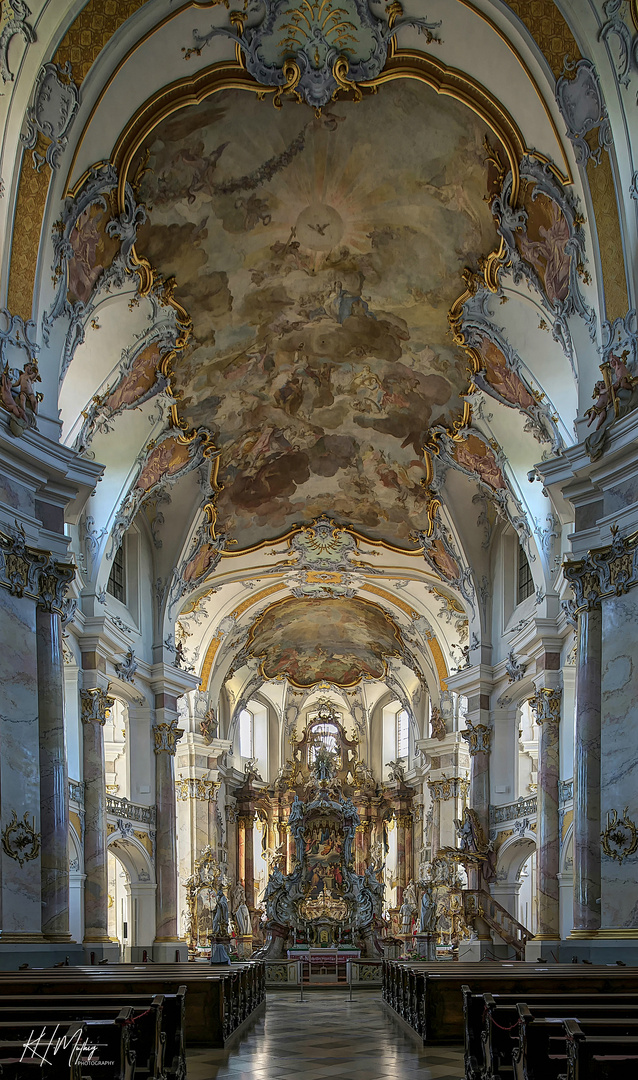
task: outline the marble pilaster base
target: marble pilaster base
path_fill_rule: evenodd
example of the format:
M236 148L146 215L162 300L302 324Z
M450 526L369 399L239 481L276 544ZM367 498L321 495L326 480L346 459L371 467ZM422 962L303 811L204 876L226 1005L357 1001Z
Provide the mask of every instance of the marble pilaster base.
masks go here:
M56 964L65 962L68 956L70 965L77 965L85 963L85 952L83 946L74 942L67 944L60 944L41 941L32 943L0 942L0 970L17 970L23 963L28 963L32 968L47 967L52 967Z
M155 963L168 963L177 962L184 963L188 961L188 946L186 941L178 940L171 942L154 942L152 948L152 958Z
M507 961L512 959L512 950L507 944L494 944L491 940L485 940L476 938L459 942L458 951L458 961L461 963L479 962L486 958Z
M82 946L84 959L80 963L87 964L91 964L91 953L93 957L96 966L101 960L105 959L112 963L116 963L120 962L121 956L121 947L118 941L107 940L94 942L84 941Z
M588 960L595 964L614 964L620 960L627 966L638 966L638 937L603 937L599 938L568 938L560 941L558 948L558 954L560 963L570 963L575 956L581 964L584 960Z
M542 959L543 962L551 963L558 962L560 939L538 938L534 938L527 942L525 948L524 961L533 963Z

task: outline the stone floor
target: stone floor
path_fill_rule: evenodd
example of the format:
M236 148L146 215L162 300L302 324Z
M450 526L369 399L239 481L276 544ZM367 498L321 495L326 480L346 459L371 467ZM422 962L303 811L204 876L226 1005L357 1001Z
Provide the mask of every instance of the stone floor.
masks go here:
M297 993L268 993L265 1011L229 1050L194 1049L187 1054L187 1080L341 1080L461 1080L464 1074L462 1048L439 1047L421 1048L385 1009L379 992L354 992L351 1004L344 991L312 991L300 1002Z

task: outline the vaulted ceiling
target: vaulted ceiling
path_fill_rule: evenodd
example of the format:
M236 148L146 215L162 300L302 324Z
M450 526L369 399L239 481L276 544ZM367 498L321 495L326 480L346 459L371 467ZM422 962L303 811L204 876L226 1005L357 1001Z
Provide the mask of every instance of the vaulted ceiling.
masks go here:
M147 533L153 554L156 651L176 630L206 689L232 683L237 701L262 680L284 677L301 688L328 681L349 688L363 679L394 681L396 693L437 692L465 651L477 662L489 653L493 543L500 530L513 528L527 550L540 596L556 596L551 504L541 486L525 479L535 463L572 442L580 380L598 361L588 343L597 314L597 267L572 145L567 141L539 44L514 20L506 33L474 5L459 0L422 6L348 0L339 24L334 3L288 5L289 36L274 50L270 16L284 12L280 0L233 4L189 2L154 19L150 4L129 3L82 92L62 171L52 165L50 195L25 156L17 182L22 207L46 206L34 294L45 337L42 356L60 364L60 391L49 377L45 397L59 402L64 440L106 466L81 538L93 556L83 571L85 609L97 612L117 544L132 525ZM10 292L29 278L27 226L17 215ZM557 10L554 33L576 57L576 44ZM316 31L322 14L321 47L312 52L304 21ZM74 52L73 22L55 56Z

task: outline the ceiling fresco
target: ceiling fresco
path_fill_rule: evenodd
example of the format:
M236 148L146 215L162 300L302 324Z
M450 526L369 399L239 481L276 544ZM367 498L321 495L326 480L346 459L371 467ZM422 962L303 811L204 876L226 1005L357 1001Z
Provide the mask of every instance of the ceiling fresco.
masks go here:
M379 679L385 677L387 656L404 657L405 649L398 629L390 617L375 604L359 599L290 598L273 604L255 623L251 629L247 649L248 654L261 660L261 673L265 679L287 678L294 686L308 687L324 681L343 686L353 686L364 677Z
M421 84L404 80L385 85L375 97L332 105L318 116L288 104L280 111L262 107L241 91L225 91L160 123L146 148L151 152L139 195L149 214L138 234L137 249L163 276L177 278L176 298L193 319L193 339L174 364L180 415L190 428L211 430L219 451L218 526L244 549L328 511L334 518L354 522L369 537L412 550L411 533L428 529L428 497L422 449L432 426L449 427L462 418L468 384L467 357L450 336L447 312L463 291L461 273L499 245L487 199L490 167L484 141L488 129L469 109Z

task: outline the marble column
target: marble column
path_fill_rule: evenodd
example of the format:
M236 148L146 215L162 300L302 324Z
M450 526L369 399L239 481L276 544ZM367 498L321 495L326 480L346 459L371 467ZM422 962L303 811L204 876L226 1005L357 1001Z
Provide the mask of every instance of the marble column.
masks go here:
M600 928L601 865L600 844L601 820L601 683L602 615L599 607L579 613L575 748L574 753L574 812L573 855L574 895L573 936L587 937Z
M108 897L105 760L103 727L114 700L99 688L81 689L81 717L83 729L83 766L85 811L84 828L84 858L85 874L84 901L85 923L84 941L87 945L111 941L108 932Z
M69 800L67 762L65 742L63 682L64 681L60 616L39 606L36 613L36 638L38 681L39 752L40 774L41 871L42 933L48 941L70 941L69 922L69 875L68 858Z
M535 939L560 940L559 900L559 885L558 880L560 853L559 814L559 732L561 701L561 689L542 688L529 700L540 728L538 767L537 808L537 911L538 926Z
M470 759L470 788L469 805L477 814L486 839L489 835L489 802L490 798L489 781L489 758L491 743L492 729L481 723L472 725L468 724L467 729L462 732L462 737L468 744ZM485 883L481 870L470 868L468 875L470 888L485 888Z
M240 817L237 821L237 875L240 882L245 890L245 819Z
M247 906L251 915L255 908L254 863L254 817L252 812L246 820L245 829L245 890Z
M152 729L155 741L156 805L157 822L156 843L156 875L157 881L156 904L156 929L155 944L163 945L181 941L178 934L178 891L176 831L177 823L175 791L174 758L177 744L183 733L177 726L177 718L167 722L156 722Z
M403 901L403 894L406 886L412 875L411 852L412 815L404 810L400 810L396 815L397 838L397 907L400 907Z

